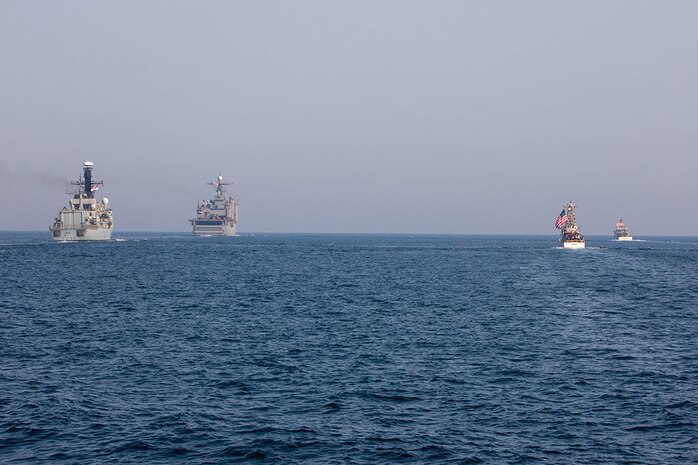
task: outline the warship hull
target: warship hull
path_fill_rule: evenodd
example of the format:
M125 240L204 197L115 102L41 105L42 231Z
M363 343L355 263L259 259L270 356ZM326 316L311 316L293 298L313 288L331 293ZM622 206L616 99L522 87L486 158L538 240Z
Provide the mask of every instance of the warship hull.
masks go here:
M95 219L90 222L90 211L84 211L69 209L63 209L59 214L55 222L49 229L51 232L53 240L60 241L99 241L110 240L113 226L112 221L106 222Z
M55 241L107 241L111 239L112 230L105 228L90 229L80 228L59 228L57 229L51 229L52 235L52 239Z

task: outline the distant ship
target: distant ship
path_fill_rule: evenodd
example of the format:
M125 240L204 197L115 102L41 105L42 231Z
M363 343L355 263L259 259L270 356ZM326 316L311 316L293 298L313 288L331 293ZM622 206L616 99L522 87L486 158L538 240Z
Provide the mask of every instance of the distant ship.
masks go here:
M575 206L570 200L563 208L555 223L556 228L561 229L561 235L559 239L564 248L575 249L581 249L585 248L585 240L576 223Z
M613 236L615 240L622 241L632 241L633 237L629 229L624 223L621 217L617 222L615 228L613 232Z
M85 241L110 240L113 227L112 210L108 207L109 201L105 196L100 203L95 198L94 193L103 185L103 181L92 181L92 174L93 163L85 160L83 170L84 176L80 176L78 180L70 183L79 188L69 200L68 206L59 211L58 215L49 229L52 234L52 238L57 241Z
M190 220L193 227L193 234L199 236L235 236L238 218L238 202L233 198L226 195L224 187L230 183L223 183L223 176L219 175L215 181L209 184L215 188L215 195L213 199L203 201L197 208L197 216Z

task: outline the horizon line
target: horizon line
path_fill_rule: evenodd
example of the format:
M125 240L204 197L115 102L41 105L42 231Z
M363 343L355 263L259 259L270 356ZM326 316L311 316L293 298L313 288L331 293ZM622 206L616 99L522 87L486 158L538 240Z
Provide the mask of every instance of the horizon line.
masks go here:
M312 235L380 235L384 236L389 235L412 236L522 236L556 237L560 234L550 233L512 233L490 232L329 232L307 231L251 231L247 232L239 232L237 236L264 234L273 235L301 235L305 234ZM141 234L145 233L154 234L175 234L190 235L194 236L190 231L172 230L121 230L113 233L118 234L122 233L135 234ZM637 238L648 237L675 237L690 238L694 237L698 238L698 235L686 234L677 234L658 234L632 235ZM0 233L46 233L50 236L49 232L42 230L0 230ZM611 238L613 234L585 234L586 237L607 237Z

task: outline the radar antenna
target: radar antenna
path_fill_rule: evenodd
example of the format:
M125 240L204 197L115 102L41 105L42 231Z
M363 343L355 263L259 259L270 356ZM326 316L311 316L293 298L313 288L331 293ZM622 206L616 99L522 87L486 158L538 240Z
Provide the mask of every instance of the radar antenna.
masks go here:
M219 174L214 182L208 183L208 184L213 186L216 190L216 196L219 197L224 197L225 191L224 187L223 186L231 185L233 183L226 183L222 182L224 178L223 177L220 173Z

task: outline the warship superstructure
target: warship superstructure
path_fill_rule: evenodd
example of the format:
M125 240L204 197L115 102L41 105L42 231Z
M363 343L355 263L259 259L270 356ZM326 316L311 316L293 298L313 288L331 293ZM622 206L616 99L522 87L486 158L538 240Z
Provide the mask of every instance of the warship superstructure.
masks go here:
M563 208L555 223L556 228L561 229L561 234L559 239L563 246L563 248L576 249L580 249L585 248L585 238L581 233L576 223L575 206L570 200Z
M615 240L622 241L632 241L633 237L630 231L621 218L617 222L615 228L613 232L613 236Z
M71 182L72 185L77 186L77 193L67 192L73 196L69 199L68 206L59 211L53 223L49 228L53 239L59 241L75 241L110 240L113 228L113 220L112 211L109 207L109 200L105 197L98 203L94 193L103 185L103 181L92 181L92 174L93 163L86 160L83 164L83 173L77 181Z
M197 216L190 220L193 227L193 234L200 236L235 236L238 219L238 203L236 199L227 195L224 186L231 184L222 182L224 177L219 175L213 183L207 183L215 188L215 195L213 199L202 201L197 208Z

